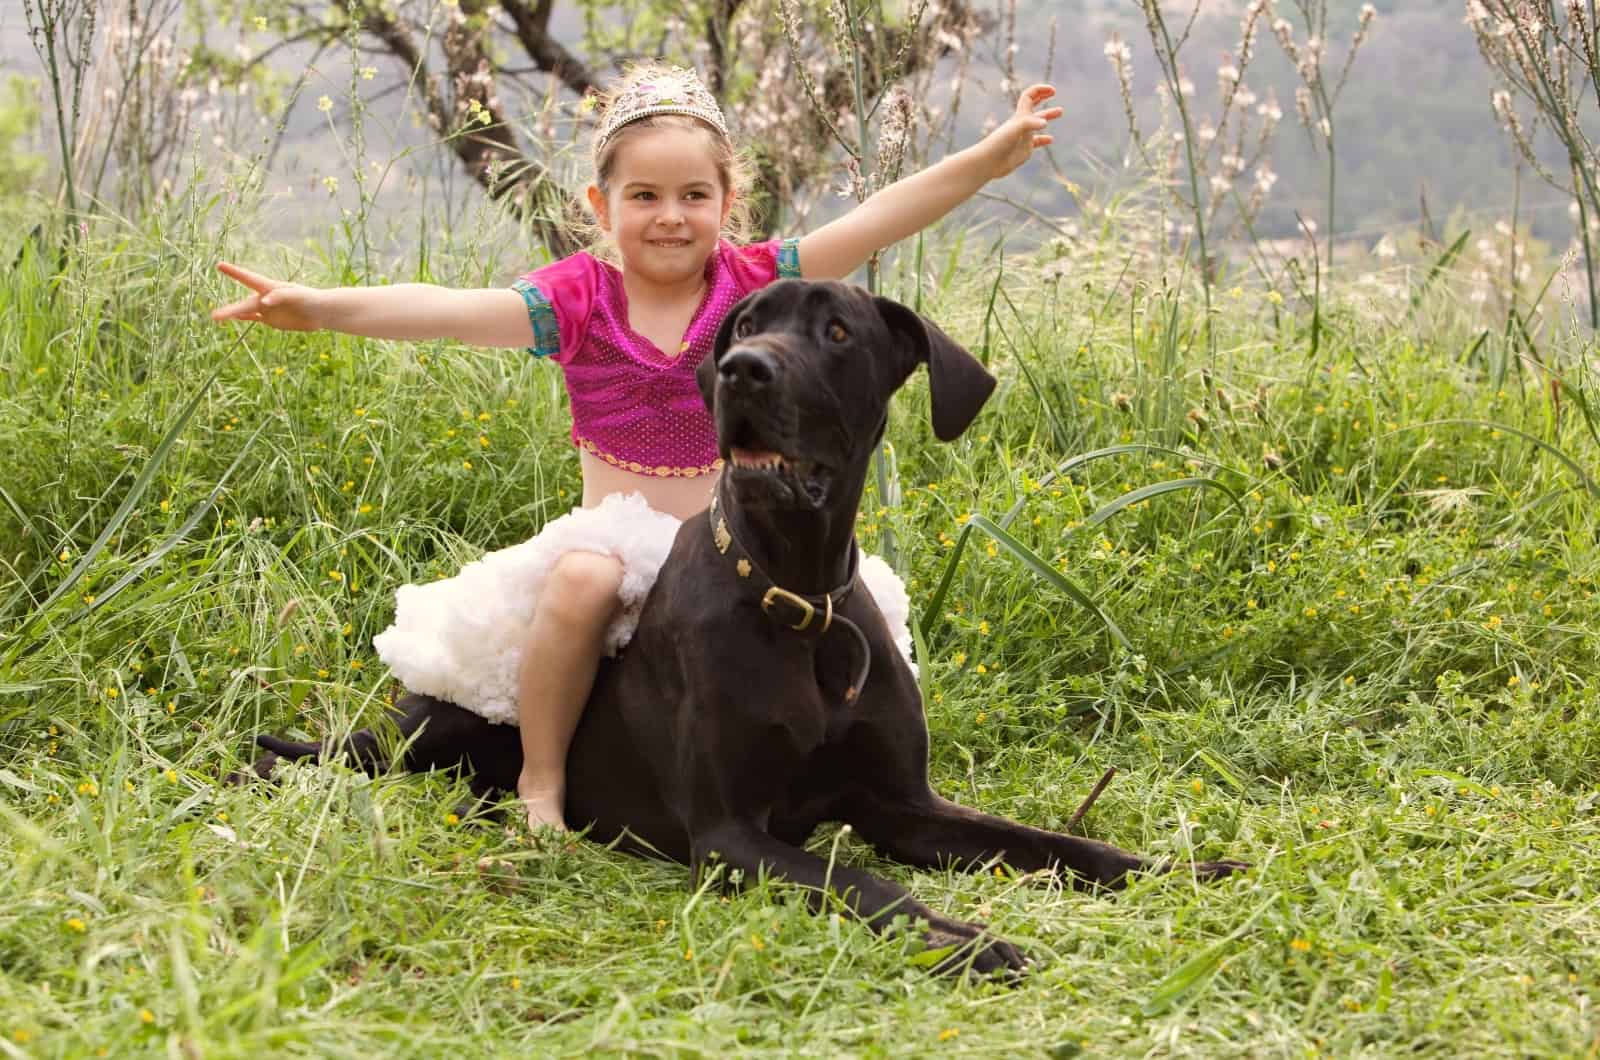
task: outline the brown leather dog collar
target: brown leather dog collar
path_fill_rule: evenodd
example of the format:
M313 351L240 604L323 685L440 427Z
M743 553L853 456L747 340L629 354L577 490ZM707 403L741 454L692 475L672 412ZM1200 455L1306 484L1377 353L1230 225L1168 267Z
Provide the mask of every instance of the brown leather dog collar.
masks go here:
M733 558L738 576L748 581L761 595L761 611L771 620L802 635L820 638L837 624L851 632L860 648L861 662L854 679L845 694L845 705L854 704L864 686L871 666L870 645L857 624L836 612L859 583L859 547L853 540L848 577L842 585L826 593L811 595L797 593L779 586L755 561L733 533L722 510L721 496L723 475L719 473L708 510L713 543L719 554Z

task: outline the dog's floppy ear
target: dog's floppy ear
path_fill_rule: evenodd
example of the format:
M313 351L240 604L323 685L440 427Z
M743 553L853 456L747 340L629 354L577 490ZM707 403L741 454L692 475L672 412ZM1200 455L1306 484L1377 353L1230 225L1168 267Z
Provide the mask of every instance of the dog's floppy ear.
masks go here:
M877 308L888 328L901 342L911 361L908 371L918 363L926 363L929 369L932 425L936 436L941 441L953 441L970 425L996 386L996 379L981 363L934 324L910 309L890 299L875 297Z
M715 384L717 372L716 361L726 350L731 342L735 320L752 296L748 295L726 313L719 326L714 339L712 349L702 360L696 370L696 381L706 407L714 414L714 404Z

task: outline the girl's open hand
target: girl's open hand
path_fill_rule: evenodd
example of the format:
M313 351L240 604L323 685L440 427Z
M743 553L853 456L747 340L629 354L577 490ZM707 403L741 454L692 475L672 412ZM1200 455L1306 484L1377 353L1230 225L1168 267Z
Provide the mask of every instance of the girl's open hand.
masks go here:
M239 301L214 309L210 315L218 323L229 320L258 321L280 330L313 331L322 327L317 315L317 297L321 292L315 288L274 280L227 262L219 262L217 267L220 272L251 289L252 293Z
M1053 136L1043 131L1049 123L1064 114L1064 108L1057 106L1037 111L1038 106L1055 95L1054 87L1047 84L1035 84L1022 91L1014 114L985 138L980 145L988 155L991 167L990 179L997 179L1010 173L1022 165L1035 149L1053 143Z

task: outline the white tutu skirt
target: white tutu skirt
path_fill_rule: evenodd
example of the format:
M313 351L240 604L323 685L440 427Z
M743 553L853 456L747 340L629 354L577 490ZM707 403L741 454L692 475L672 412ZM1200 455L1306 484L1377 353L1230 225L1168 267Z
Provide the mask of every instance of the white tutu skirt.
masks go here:
M517 724L517 680L521 652L546 579L559 557L574 550L615 556L625 568L619 594L622 607L606 634L606 651L614 656L636 631L642 604L670 550L681 521L649 507L640 494L610 495L594 508L579 508L550 522L532 539L491 553L465 566L456 576L426 584L408 584L397 590L395 622L372 640L379 657L409 690L452 702L497 723ZM909 663L912 658L908 595L900 579L880 556L862 554L859 576L885 617L897 645Z

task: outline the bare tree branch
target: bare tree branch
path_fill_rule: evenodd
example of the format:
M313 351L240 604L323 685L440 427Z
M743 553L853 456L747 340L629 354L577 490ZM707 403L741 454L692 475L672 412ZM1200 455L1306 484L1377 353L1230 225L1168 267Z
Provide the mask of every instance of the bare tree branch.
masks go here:
M468 27L465 19L454 20L441 41L454 94L454 107L446 98L408 29L380 10L367 7L361 10L363 28L377 36L385 46L414 72L432 126L463 164L471 176L497 201L506 202L532 223L552 256L565 257L580 248L564 228L541 207L563 202L566 194L544 165L522 152L493 92L493 77L481 35Z
M542 0L531 10L523 0L501 0L500 6L512 20L517 38L538 68L553 75L569 89L580 96L599 90L600 85L587 65L547 33L551 8L550 0Z
M714 0L706 19L705 37L709 46L707 77L708 87L713 96L720 101L724 99L726 88L726 71L728 35L729 26L743 0Z

